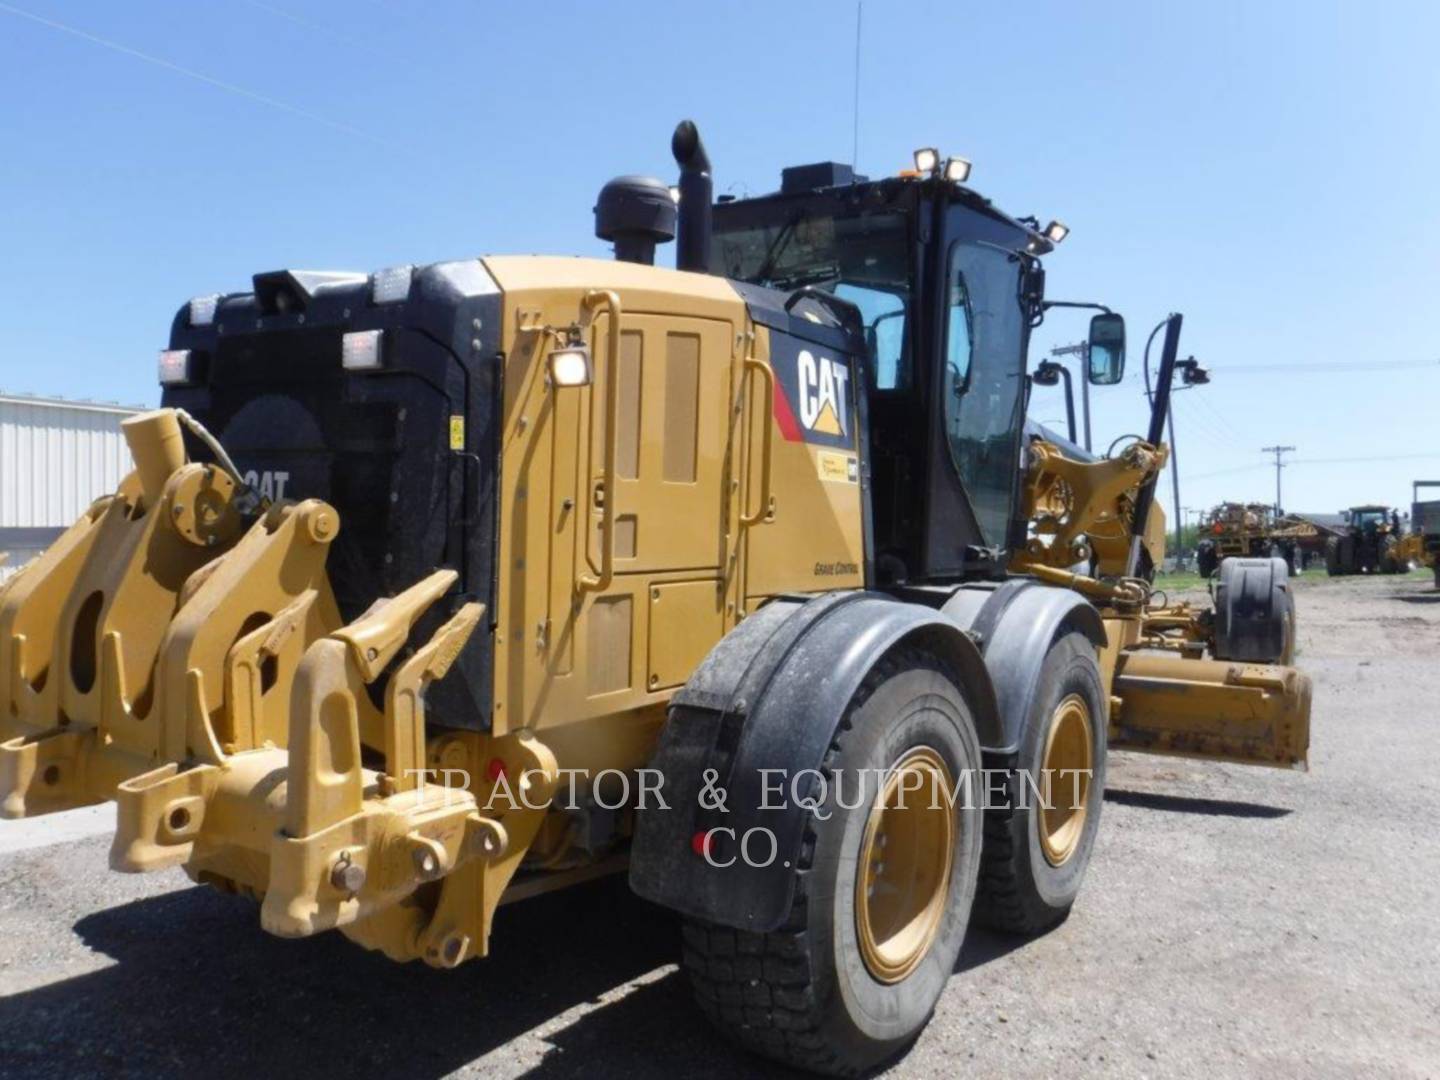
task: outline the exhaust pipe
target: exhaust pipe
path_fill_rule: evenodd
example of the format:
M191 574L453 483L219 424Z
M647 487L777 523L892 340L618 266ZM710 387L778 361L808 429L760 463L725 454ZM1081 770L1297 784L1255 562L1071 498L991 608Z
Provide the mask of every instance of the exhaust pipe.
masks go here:
M676 269L708 273L710 268L713 189L710 170L711 166L695 122L685 119L678 124L672 137L672 153L680 169Z

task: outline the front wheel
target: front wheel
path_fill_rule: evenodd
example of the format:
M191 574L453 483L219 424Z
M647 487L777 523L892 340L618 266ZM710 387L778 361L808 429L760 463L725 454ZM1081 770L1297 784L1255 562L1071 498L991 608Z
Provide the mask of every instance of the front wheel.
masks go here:
M1218 559L1213 547L1202 544L1197 551L1197 567L1201 577L1207 579L1213 575L1218 565Z
M1399 540L1393 537L1389 537L1383 546L1381 560L1383 572L1390 574L1408 573L1409 568L1408 560L1402 558Z
M1091 855L1103 804L1106 751L1107 704L1094 647L1082 633L1070 633L1056 640L1043 661L1037 691L1022 734L1019 756L1008 777L1004 797L987 809L977 917L994 929L1031 935L1064 921L1079 892Z
M691 921L685 927L684 963L701 1008L717 1026L754 1052L801 1069L835 1075L860 1075L903 1050L925 1026L954 968L970 916L980 859L982 822L979 798L968 788L980 774L980 751L961 677L927 654L901 649L880 662L853 699L822 769L836 798L824 806L829 818L811 817L795 874L795 898L787 920L777 932L757 933Z

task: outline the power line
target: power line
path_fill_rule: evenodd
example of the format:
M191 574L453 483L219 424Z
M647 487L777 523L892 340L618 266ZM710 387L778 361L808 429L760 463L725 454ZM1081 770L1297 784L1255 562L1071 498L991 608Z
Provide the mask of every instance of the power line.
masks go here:
M1210 403L1206 394L1201 394L1196 396L1194 400L1200 405L1205 412L1216 419L1231 440L1235 442L1244 441L1244 437L1230 421L1224 412Z
M1294 458L1284 463L1287 468L1299 465L1320 465L1355 464L1415 460L1431 460L1440 459L1440 452L1424 452L1409 454L1391 454L1322 458ZM1187 473L1186 478L1192 480L1205 479L1251 472L1267 469L1272 465L1258 463L1199 473Z
M366 140L381 146L390 146L387 142L362 130L291 104L219 79L67 24L56 21L0 1L0 11L70 35L223 91L320 124Z
M348 47L377 55L384 55L384 51L373 45L350 37L334 30L330 27L313 21L260 0L243 0L250 6Z
M1374 361L1349 361L1221 365L1210 369L1212 375L1267 373L1292 373L1298 375L1317 373L1337 373L1383 369L1387 370L1435 368L1440 367L1440 359L1424 360Z
M1219 448L1229 449L1235 440L1219 430L1209 418L1192 407L1193 400L1179 409L1195 433L1200 435L1202 440ZM1174 395L1172 399L1172 409L1188 400L1182 395Z

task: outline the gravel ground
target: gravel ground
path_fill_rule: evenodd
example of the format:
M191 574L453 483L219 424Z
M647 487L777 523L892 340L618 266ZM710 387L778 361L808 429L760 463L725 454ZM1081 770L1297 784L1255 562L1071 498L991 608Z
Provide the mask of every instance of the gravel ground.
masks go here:
M1440 795L1433 724L1440 720L1440 595L1419 571L1404 579L1303 579L1299 584L1301 658L1316 686L1310 773L1275 772L1119 754L1112 757L1103 826L1085 890L1069 921L1041 938L1023 942L974 932L932 1023L893 1074L1194 1076L1245 1075L1320 1077L1440 1075ZM6 847L0 823L0 1075L272 1076L617 1075L729 1076L767 1071L714 1036L692 1010L683 978L672 964L678 933L673 921L610 882L502 910L490 959L449 973L392 964L333 935L289 943L262 934L252 905L193 886L178 871L134 878L107 871L105 837Z

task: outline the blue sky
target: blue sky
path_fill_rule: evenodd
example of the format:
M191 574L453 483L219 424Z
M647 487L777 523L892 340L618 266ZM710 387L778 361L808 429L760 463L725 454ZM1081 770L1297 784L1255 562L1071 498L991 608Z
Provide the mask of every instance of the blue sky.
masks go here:
M176 306L193 294L246 288L252 272L284 267L365 269L491 252L605 252L590 229L594 193L619 172L673 173L667 137L683 115L700 122L722 192L772 190L782 165L851 156L855 3L496 4L467 0L158 0L130 3L0 0L0 388L152 403L154 362ZM1047 264L1051 297L1105 301L1130 320L1133 379L1095 394L1097 444L1143 425L1138 349L1151 325L1172 309L1187 315L1182 349L1214 369L1214 383L1177 399L1183 504L1272 497L1274 476L1259 448L1281 442L1299 448L1285 477L1287 506L1321 511L1368 500L1408 503L1411 478L1440 475L1434 411L1440 384L1440 344L1434 340L1440 97L1440 5L1383 3L1032 4L867 2L864 6L858 166L873 175L906 166L913 146L930 144L976 161L972 184L1012 213L1063 218L1075 231ZM1085 316L1054 312L1035 336L1031 355L1084 336ZM1044 421L1064 416L1058 394L1039 389L1033 414Z

